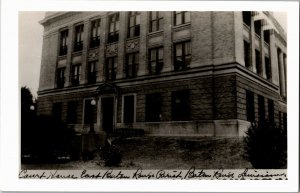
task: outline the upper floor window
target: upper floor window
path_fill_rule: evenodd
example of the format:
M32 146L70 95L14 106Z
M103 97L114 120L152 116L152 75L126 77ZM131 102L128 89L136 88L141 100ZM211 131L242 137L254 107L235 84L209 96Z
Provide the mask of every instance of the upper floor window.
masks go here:
M257 74L261 75L262 74L262 70L261 61L260 51L256 50L255 51L255 61Z
M129 12L129 16L128 29L128 38L138 36L140 35L140 12Z
M163 67L163 47L159 47L161 48L157 48L151 49L149 51L149 58L148 69L150 74L155 73L160 73Z
M88 65L88 83L95 83L96 81L96 67L98 62L96 61L91 61L93 62L89 62Z
M67 29L65 30L60 32L60 49L59 54L60 56L68 54L67 53L67 45L68 35L68 31Z
M71 77L72 85L79 85L81 76L81 65L73 65L72 68L72 72Z
M265 63L266 75L267 79L271 79L272 77L272 73L271 64L269 58L270 57L265 57Z
M182 70L188 68L191 62L191 42L189 41L185 42L177 43L174 45L174 69L175 71Z
M243 21L244 23L245 24L250 27L251 25L251 11L243 11L242 13L243 17Z
M90 44L90 48L98 47L100 44L100 24L101 20L99 19L92 21L91 24L91 33Z
M119 39L119 13L115 13L115 14L109 16L109 28L108 39L108 43L117 42Z
M75 33L74 48L74 52L81 51L83 48L83 31L84 25L82 24L75 27Z
M116 73L117 61L117 57L109 57L111 58L107 58L106 63L106 69L105 67L106 75L106 80L115 80L116 78Z
M254 28L256 35L261 36L261 20L258 20L254 22Z
M174 13L174 17L175 25L178 25L188 23L190 22L190 12L188 11L175 11Z
M250 58L251 54L250 49L250 44L248 42L244 41L244 57L245 65L247 68L251 66L251 56Z
M158 31L163 29L163 19L162 12L157 11L153 11L151 12L150 13L150 27L149 25L150 32L153 32Z
M138 66L139 62L139 53L129 53L131 54L127 54L126 60L126 64L125 68L126 76L127 78L136 77L137 75Z
M270 44L270 30L264 30L264 35L263 33L264 37L264 41L268 44Z
M57 71L57 83L56 81L57 85L57 88L62 88L64 87L65 79L65 68L58 68Z

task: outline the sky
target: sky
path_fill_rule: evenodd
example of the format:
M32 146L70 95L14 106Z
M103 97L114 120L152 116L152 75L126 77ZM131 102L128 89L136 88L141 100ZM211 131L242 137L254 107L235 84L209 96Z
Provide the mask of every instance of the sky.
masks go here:
M43 19L45 15L45 12L19 12L19 80L20 86L24 86L28 87L31 91L34 97L37 97L37 92L38 88L41 60L42 42L43 36L43 27L38 22ZM287 16L286 12L274 12L275 17L282 26L286 32L287 29Z

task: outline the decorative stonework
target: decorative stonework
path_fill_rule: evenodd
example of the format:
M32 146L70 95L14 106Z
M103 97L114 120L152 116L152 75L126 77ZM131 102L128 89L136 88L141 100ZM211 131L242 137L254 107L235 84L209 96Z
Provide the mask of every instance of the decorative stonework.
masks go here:
M128 40L126 43L126 52L132 52L139 51L139 47L140 41L139 43L139 38L137 39Z
M90 50L88 54L88 59L89 61L94 60L96 60L97 59L99 55L97 51L97 49L93 50Z
M118 53L118 46L115 42L115 44L110 44L106 46L106 57L116 56Z

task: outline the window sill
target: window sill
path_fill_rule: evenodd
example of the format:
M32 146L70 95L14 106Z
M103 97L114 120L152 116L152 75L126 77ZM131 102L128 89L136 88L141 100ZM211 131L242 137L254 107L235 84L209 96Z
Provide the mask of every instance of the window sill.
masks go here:
M133 37L128 37L126 40L128 41L138 39L141 37L139 36L135 36Z
M159 31L149 32L148 35L150 36L161 35L162 32L163 34L163 30L157 30Z
M172 26L172 28L174 31L179 30L181 30L181 28L186 28L190 26L191 25L190 21L189 23L186 23Z

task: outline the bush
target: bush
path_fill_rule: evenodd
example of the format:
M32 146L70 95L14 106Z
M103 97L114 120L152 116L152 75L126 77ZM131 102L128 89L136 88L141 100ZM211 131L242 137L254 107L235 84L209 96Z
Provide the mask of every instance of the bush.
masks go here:
M253 167L259 169L277 169L281 168L286 167L287 155L287 138L286 131L280 129L273 124L266 123L262 123L258 125L254 124L250 127L246 133L246 137L244 139L245 150L244 154L244 158L249 161L250 161Z
M106 144L105 145L102 149L102 157L105 163L105 166L119 166L122 160L122 155L119 147L115 145L108 139Z

